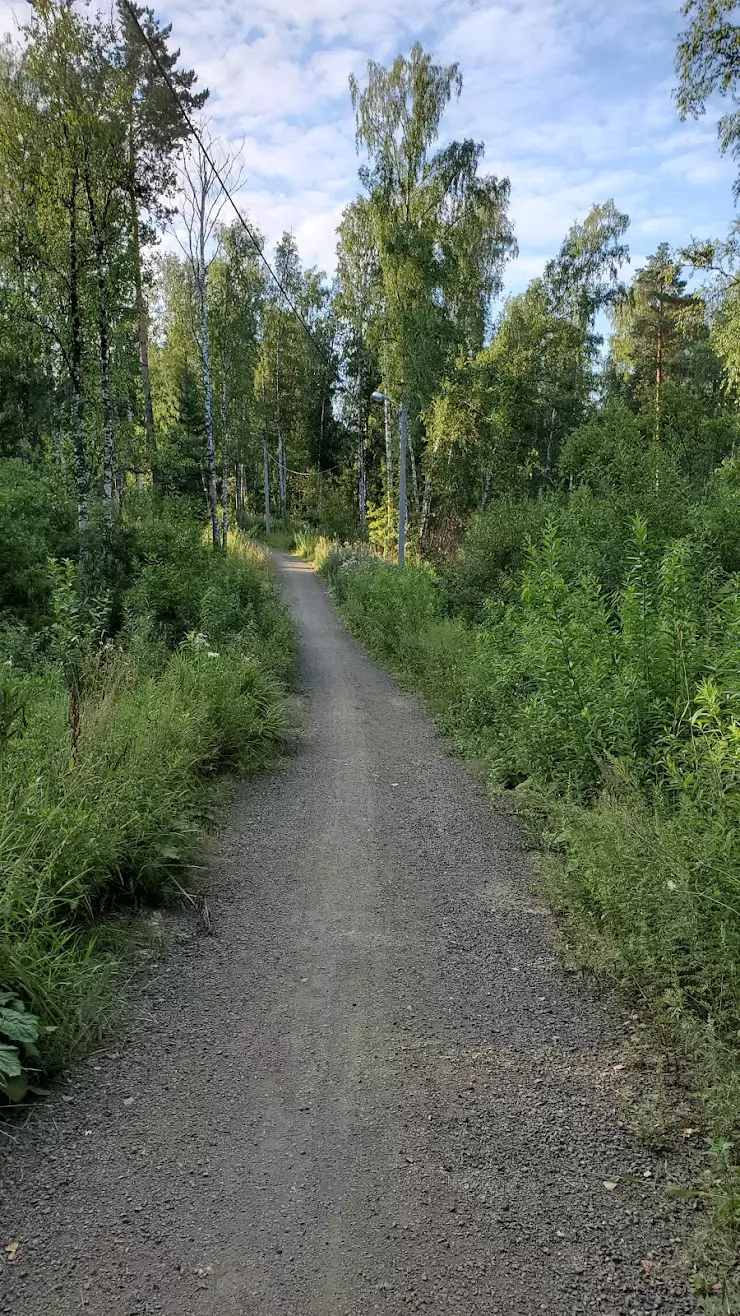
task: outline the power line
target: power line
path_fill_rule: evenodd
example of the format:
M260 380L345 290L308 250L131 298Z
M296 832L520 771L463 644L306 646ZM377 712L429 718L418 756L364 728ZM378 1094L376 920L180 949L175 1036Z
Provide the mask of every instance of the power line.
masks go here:
M334 368L332 363L270 264L253 230L242 214L235 202L215 162L206 147L199 131L184 105L168 72L160 60L156 50L140 21L131 0L122 0L126 10L133 21L171 95L191 133L194 137L238 220L287 304L304 330L309 340L329 372L333 373Z

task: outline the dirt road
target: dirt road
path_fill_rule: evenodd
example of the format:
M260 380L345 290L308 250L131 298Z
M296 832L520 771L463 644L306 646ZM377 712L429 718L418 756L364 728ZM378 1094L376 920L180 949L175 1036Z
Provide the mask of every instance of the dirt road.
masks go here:
M424 1311L449 1314L683 1313L692 1309L654 1255L669 1258L679 1219L652 1180L606 1188L618 1173L658 1171L657 1163L619 1122L612 1069L624 1032L621 1017L560 970L552 952L550 918L529 896L530 865L513 822L494 810L469 771L445 755L424 713L343 634L317 578L295 559L277 557L301 640L306 743L286 770L241 787L215 850L221 896L214 903L215 939L194 938L153 978L141 1027L119 1056L94 1058L52 1097L2 1167L1 1245L19 1241L16 1257L0 1273L0 1311L18 1316L89 1312L97 1316L360 1316Z

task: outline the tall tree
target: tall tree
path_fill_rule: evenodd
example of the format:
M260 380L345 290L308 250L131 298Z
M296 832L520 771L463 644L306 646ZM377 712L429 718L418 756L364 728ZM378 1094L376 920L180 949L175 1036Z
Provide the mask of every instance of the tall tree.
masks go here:
M679 39L676 57L676 68L679 78L676 94L680 117L699 117L705 113L708 101L715 95L728 98L737 105L740 83L740 26L730 18L740 9L740 0L685 0L681 14L690 21ZM740 110L733 109L721 117L718 123L720 151L730 153L735 160L740 160ZM740 195L740 175L734 185L735 196Z
M254 245L240 225L221 229L218 239L218 252L211 269L211 293L209 309L209 327L214 349L218 384L221 444L222 546L227 544L229 512L229 472L233 471L237 515L241 509L244 472L243 463L246 453L254 450L253 438L256 422L255 391L255 375L259 351L259 335L265 295L265 279L259 257Z
M655 423L654 432L656 442L660 441L662 392L665 381L676 369L686 342L705 327L704 302L695 294L687 292L680 259L675 256L667 243L662 243L643 269L637 272L629 291L615 306L616 333L612 342L612 356L639 395L653 390Z
M150 466L155 469L155 429L149 366L149 316L145 293L142 247L154 239L156 224L161 226L170 214L171 197L177 181L177 161L191 131L169 87L170 82L189 117L201 110L209 94L207 89L195 91L196 73L178 67L180 52L168 49L172 25L161 27L150 7L117 0L120 28L117 62L122 80L125 138L121 161L124 168L133 254L135 301L146 442Z
M337 265L337 284L334 307L338 322L345 367L350 383L344 395L344 412L356 434L357 492L361 534L364 539L367 532L367 453L371 394L374 390L379 369L377 354L371 347L373 318L378 314L379 271L377 253L374 249L366 199L359 198L345 209L338 231ZM388 443L386 456L387 492L389 496L392 486L392 457Z
M629 217L616 209L613 199L592 208L583 222L573 224L564 241L557 257L546 264L544 278L558 313L568 315L585 331L592 330L597 312L613 305L622 293L621 269L629 260L629 247L624 240L629 224Z
M50 339L67 375L68 423L73 449L80 533L87 531L91 479L85 427L85 312L89 294L90 243L85 210L84 171L85 141L80 111L81 73L89 47L87 34L71 3L40 0L24 30L25 46L22 53L6 67L2 88L2 176L4 221L3 252L7 274L6 291L12 293L15 313L32 323Z
M369 160L361 169L373 248L378 252L380 314L375 321L385 392L407 400L411 414L411 434L421 436L420 419L456 353L481 347L493 294L499 289L504 259L516 249L508 216L509 182L479 173L484 144L468 140L437 146L442 117L452 98L461 95L462 79L457 65L437 66L417 43L407 58L399 56L389 70L370 61L364 90L353 76L350 82L358 148L365 147Z
M207 486L213 545L216 549L221 543L217 483L213 382L208 317L208 282L209 270L215 253L213 241L227 197L219 179L220 175L229 191L238 187L241 177L241 166L236 156L218 146L204 123L200 132L205 149L194 143L181 171L182 213L185 237L181 244L191 265L197 297L198 337L203 375ZM215 154L221 157L217 166Z

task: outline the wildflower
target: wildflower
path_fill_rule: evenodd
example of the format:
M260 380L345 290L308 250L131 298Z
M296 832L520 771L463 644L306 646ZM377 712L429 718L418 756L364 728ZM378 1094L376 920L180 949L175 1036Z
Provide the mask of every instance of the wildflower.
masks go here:
M676 890L676 883L672 879L668 879L666 884L668 889L672 891Z

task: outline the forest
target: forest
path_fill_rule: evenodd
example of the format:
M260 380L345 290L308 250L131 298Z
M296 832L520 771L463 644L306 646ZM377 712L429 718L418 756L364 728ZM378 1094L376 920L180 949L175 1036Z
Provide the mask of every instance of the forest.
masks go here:
M238 145L219 140L208 121L208 95L151 9L120 0L111 16L58 0L36 0L30 21L0 48L0 1091L19 1101L57 1064L88 1049L108 1028L122 914L185 885L209 814L213 778L270 764L286 734L285 693L294 677L290 622L271 585L261 542L295 549L315 561L353 633L425 698L459 751L482 763L492 793L519 801L542 853L541 881L562 921L566 958L621 985L700 1092L717 1216L738 1224L740 1196L736 1157L740 989L740 229L676 249L663 241L640 268L630 266L630 217L603 197L563 235L561 248L523 292L502 299L507 270L517 254L508 180L485 173L485 143L445 137L444 112L464 94L462 70L438 64L420 46L348 83L360 160L358 192L339 223L335 273L306 266L289 231L274 247L230 201L245 172ZM732 5L689 0L677 53L677 115L700 115L714 95L738 96ZM719 149L740 158L740 119L733 109L721 120ZM406 566L396 565L399 482L407 481ZM407 470L399 470L400 407L408 416Z

